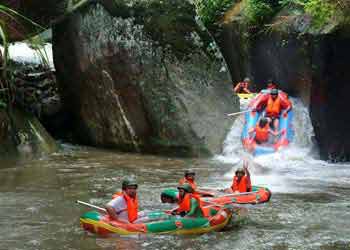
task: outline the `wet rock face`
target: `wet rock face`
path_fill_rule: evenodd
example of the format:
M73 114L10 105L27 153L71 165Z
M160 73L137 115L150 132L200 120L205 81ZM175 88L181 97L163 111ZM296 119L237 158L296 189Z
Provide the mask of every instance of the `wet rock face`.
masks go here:
M333 161L349 161L350 157L350 139L349 126L350 122L349 111L350 75L349 67L350 63L350 49L348 45L350 42L350 37L343 37L342 34L325 36L323 39L319 39L315 47L313 59L314 70L311 97L310 110L317 141L318 141L323 158Z
M238 107L237 100L232 97L230 87L230 78L224 63L213 42L205 31L201 30L195 21L194 8L187 1L156 1L140 1L131 7L118 0L115 6L104 4L108 11L98 4L90 7L83 13L77 14L54 29L54 59L64 105L73 115L72 123L82 142L92 145L107 146L134 151L181 152L185 154L216 153L220 151L222 142L232 123L225 117L225 113L234 112Z
M21 157L30 158L52 153L58 150L58 146L51 136L47 133L35 116L27 112L24 112L18 109L6 109L0 108L0 115L1 120L0 125L0 158L13 157Z
M278 32L266 34L263 33L258 36L246 37L248 31L243 28L241 24L237 23L230 23L223 26L222 32L217 36L218 42L222 50L229 67L234 82L241 81L245 76L249 76L252 80L252 86L255 91L259 91L266 87L266 83L270 79L274 80L280 88L288 93L292 96L300 96L305 103L309 103L312 73L312 59L313 39L306 35L298 37L297 33L282 33Z

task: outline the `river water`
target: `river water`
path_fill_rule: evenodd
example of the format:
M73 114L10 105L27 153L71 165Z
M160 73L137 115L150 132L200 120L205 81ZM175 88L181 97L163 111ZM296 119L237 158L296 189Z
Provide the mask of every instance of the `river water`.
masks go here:
M223 153L211 159L193 159L171 158L148 155L128 154L91 148L62 145L62 149L59 153L37 159L6 160L0 162L0 250L98 250L123 249L127 250L150 249L182 249L186 250L203 249L233 249L248 250L273 249L277 250L294 249L314 249L327 250L350 249L350 171L349 164L332 164L318 160L317 151L312 142L312 129L306 108L297 100L293 100L295 108L294 128L296 133L294 141L289 148L278 153L255 158L243 151L239 138L243 122L242 116L236 120L223 145ZM197 172L197 182L203 187L226 187L230 185L232 176L236 168L241 165L242 159L248 159L253 185L264 185L272 191L272 197L270 203L248 207L249 215L242 223L226 231L194 236L146 236L101 238L87 234L79 227L79 216L90 209L76 204L75 200L82 200L101 206L108 201L113 193L118 190L123 176L132 174L138 177L140 207L147 210L158 209L169 209L168 205L161 204L159 197L161 190L170 187L175 187L185 169L192 168Z

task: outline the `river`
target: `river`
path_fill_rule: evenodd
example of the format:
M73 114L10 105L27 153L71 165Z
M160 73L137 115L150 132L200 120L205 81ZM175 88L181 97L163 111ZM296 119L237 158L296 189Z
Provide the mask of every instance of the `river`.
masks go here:
M242 117L238 118L223 145L223 153L210 159L191 159L162 157L149 155L130 154L62 144L62 149L59 153L37 159L28 159L4 160L0 162L0 250L100 250L123 249L127 250L150 249L182 249L186 250L203 249L226 249L255 250L266 249L285 250L290 249L307 250L350 249L350 169L348 163L334 164L319 160L312 139L313 132L306 108L295 98L295 117L293 125L296 132L294 141L289 148L278 153L254 158L243 151L239 138L242 125ZM226 231L194 236L148 236L101 238L85 233L79 226L79 215L91 209L75 204L78 199L102 206L120 186L120 182L123 176L132 174L136 176L140 184L139 190L140 208L149 210L170 208L162 204L159 198L161 190L170 187L175 187L185 169L191 168L197 172L197 182L203 187L229 187L235 169L241 165L242 159L248 159L253 184L266 186L273 192L270 203L249 207L249 215L242 223Z

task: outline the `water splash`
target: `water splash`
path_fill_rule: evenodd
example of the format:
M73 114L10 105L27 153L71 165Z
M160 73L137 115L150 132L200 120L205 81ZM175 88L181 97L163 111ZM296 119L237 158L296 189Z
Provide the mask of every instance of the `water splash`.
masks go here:
M239 165L241 160L245 159L249 161L250 169L252 176L252 181L254 185L260 185L267 186L275 192L293 192L306 189L303 185L302 189L299 183L301 178L312 178L314 170L310 170L310 165L315 166L313 168L318 167L320 162L317 149L313 142L314 133L309 114L308 109L298 98L290 98L293 104L294 114L294 118L292 124L295 135L293 140L288 147L281 150L273 154L262 155L255 157L245 151L241 142L241 134L244 123L244 116L242 115L235 120L232 127L223 144L223 153L214 157L214 159L224 163L230 163L235 165L230 171L225 174L225 179L230 179L234 174L235 168ZM246 103L241 104L241 110L246 109Z

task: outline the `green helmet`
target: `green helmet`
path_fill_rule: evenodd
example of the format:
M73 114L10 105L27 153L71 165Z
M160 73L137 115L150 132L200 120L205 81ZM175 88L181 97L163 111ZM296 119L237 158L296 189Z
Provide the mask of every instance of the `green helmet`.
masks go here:
M193 189L191 185L187 183L186 183L184 184L183 184L177 187L177 189L182 189L186 191L184 192L191 193L193 192Z
M161 199L164 204L164 202L165 199L171 200L170 204L171 203L175 203L177 201L178 191L174 189L167 189L161 192Z
M127 187L131 186L135 186L137 189L138 185L136 179L131 177L126 177L128 178L124 178L122 182L122 188L124 191Z

